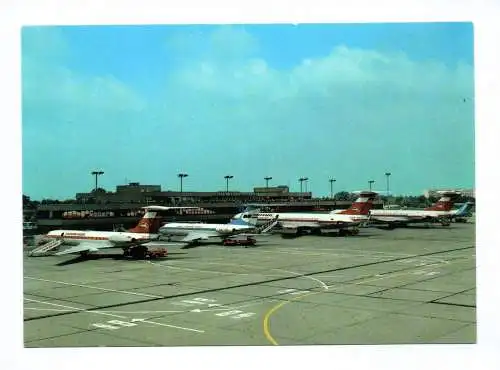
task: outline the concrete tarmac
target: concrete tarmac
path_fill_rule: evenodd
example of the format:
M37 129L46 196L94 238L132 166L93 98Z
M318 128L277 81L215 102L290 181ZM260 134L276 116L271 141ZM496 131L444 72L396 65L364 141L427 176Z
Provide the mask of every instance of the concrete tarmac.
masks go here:
M446 343L476 343L475 224L453 224L449 227L394 229L363 228L358 236L346 237L324 236L305 236L293 239L283 239L278 235L262 238L258 246L246 248L208 244L192 248L169 247L169 257L150 261L125 260L116 251L103 251L98 255L86 260L70 256L24 257L24 347L167 346L228 345L373 344Z

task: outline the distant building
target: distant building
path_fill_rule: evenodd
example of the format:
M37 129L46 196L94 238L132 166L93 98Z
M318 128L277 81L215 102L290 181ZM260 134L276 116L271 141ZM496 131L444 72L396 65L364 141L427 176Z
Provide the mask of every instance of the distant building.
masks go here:
M147 202L148 194L161 191L161 185L142 185L137 182L132 182L126 185L120 185L116 186L116 192L107 192L102 189L88 193L77 193L75 197L79 203L128 203L133 202L142 203Z
M424 191L424 195L426 198L433 197L438 197L440 196L439 192L446 191L451 191L460 192L463 196L473 198L475 198L475 189L454 188L436 188L434 189L429 189Z
M133 203L173 205L180 204L190 204L220 202L242 202L284 201L305 200L312 199L312 192L290 192L288 186L264 187L256 187L253 192L223 191L208 192L162 191L160 185L142 185L137 182L133 182L126 185L120 185L116 186L116 192L107 192L101 189L87 193L76 193L76 201L79 203L116 204Z
M126 185L117 185L116 188L116 193L141 193L156 192L161 191L161 185L142 185L138 182L132 182Z

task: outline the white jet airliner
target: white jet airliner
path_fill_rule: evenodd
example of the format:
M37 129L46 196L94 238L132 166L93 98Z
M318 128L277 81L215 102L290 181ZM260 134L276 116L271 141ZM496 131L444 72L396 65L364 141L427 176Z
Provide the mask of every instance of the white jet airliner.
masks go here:
M123 249L125 255L129 255L142 259L145 255L149 246L162 246L158 244L151 244L151 242L159 238L158 230L161 218L157 216L158 212L176 209L200 209L197 207L175 207L153 206L142 207L146 212L142 218L135 227L125 232L92 231L70 230L54 230L45 235L45 239L53 239L50 242L55 249L61 245L68 244L73 246L56 253L54 255L61 255L78 253L84 256L102 249L113 248L119 248ZM36 248L40 251L47 251L52 246L44 247ZM33 252L37 253L37 249Z
M453 191L440 191L441 196L439 199L433 206L422 209L412 209L408 210L404 209L399 209L371 210L369 217L369 224L387 224L390 229L394 228L398 226L405 226L416 223L440 223L444 226L449 226L451 221L456 214L463 210L452 210L453 205L457 197L461 193ZM469 207L469 202L465 204Z
M169 241L173 237L183 237L176 242L188 244L197 244L199 241L217 238L223 241L234 238L249 237L266 234L277 224L276 219L268 219L260 228L253 225L243 225L231 223L225 224L210 224L199 222L175 222L167 223L160 227L159 232L162 237L167 237Z
M282 234L295 235L300 235L315 232L325 232L336 231L340 235L354 235L359 233L359 227L368 220L368 214L378 193L367 191L361 191L354 203L347 210L336 210L329 213L263 213L258 210L253 210L240 213L233 217L231 222L242 224L259 225L277 217L278 224Z

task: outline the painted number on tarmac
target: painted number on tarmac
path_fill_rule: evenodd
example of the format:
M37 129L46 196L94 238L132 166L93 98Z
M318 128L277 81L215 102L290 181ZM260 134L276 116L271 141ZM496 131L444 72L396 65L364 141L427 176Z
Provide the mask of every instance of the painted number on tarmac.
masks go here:
M114 330L119 329L125 327L132 327L137 325L136 323L118 320L110 320L105 323L93 323L92 325L95 327L110 330Z
M183 300L179 302L173 302L172 304L184 306L188 306L201 305L209 304L215 302L215 300L206 298L198 297L195 298Z
M211 312L215 312L214 315L220 317L229 317L235 319L247 318L256 315L252 312L245 312L240 310L232 309L231 308L219 303L214 303L218 300L199 297L187 300L183 300L179 302L174 302L174 304L186 306L196 306L198 307L189 311L194 313ZM205 306L206 309L201 308L200 306Z
M256 314L252 312L246 312L238 310L229 310L231 311L226 311L215 314L216 316L223 317L229 316L232 318L237 319L249 317L250 317Z

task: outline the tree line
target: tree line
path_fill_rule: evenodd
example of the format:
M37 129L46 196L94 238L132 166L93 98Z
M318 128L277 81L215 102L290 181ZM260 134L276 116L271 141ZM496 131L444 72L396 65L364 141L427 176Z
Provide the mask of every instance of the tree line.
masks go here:
M408 196L400 195L398 196L379 196L379 199L383 201L385 205L387 203L404 207L412 207L419 208L429 206L437 201L439 197L432 196L427 199L424 195L416 196ZM44 199L40 201L35 200L31 200L29 196L23 194L23 209L37 209L38 206L42 204L72 204L83 203L72 199L63 200L51 199ZM344 191L334 194L334 200L339 201L354 201L358 196L358 195ZM456 203L462 203L468 201L473 201L473 198L461 195L457 198ZM324 200L328 200L330 198L323 198ZM85 203L92 203L92 201L88 201Z

